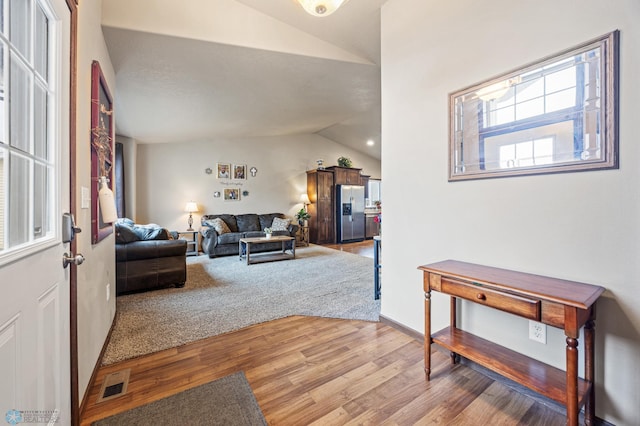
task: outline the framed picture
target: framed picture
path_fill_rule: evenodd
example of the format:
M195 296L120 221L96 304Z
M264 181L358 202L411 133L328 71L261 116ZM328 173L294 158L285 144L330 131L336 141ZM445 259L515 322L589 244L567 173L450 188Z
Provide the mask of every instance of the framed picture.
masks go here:
M231 176L230 168L230 164L226 163L217 163L217 178L220 179L229 179Z
M245 179L247 178L246 174L246 170L247 166L245 165L233 165L233 179Z
M109 188L113 190L113 175L112 171L113 157L113 102L110 92L98 61L93 61L92 65L91 98L91 132L90 136L91 146L91 222L92 244L96 244L114 231L111 223L104 223L99 204L99 177L106 177Z
M224 200L227 201L236 201L240 200L240 190L236 188L228 188L224 189Z

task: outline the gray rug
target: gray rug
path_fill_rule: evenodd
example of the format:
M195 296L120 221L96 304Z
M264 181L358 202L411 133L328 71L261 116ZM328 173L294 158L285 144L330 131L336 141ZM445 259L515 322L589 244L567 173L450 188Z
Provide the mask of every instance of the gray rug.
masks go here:
M179 393L171 396L121 413L93 423L96 426L117 426L126 425L151 426L164 425L168 426L197 425L254 426L267 424L244 373L239 372L214 381Z
M177 346L259 323L294 315L314 316L379 321L380 302L373 299L373 259L318 246L296 248L296 260L249 265L239 261L237 255L211 259L204 255L188 258L187 283L183 289L171 288L118 297L116 323L103 360L103 365Z

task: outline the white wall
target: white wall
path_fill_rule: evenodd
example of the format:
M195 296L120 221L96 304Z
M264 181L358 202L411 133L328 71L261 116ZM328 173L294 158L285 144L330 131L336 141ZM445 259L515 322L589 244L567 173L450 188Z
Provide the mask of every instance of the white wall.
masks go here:
M105 78L113 96L115 89L115 78L113 68L104 41L100 25L101 17L101 1L82 1L78 8L77 107L77 148L76 157L77 194L76 223L84 232L77 234L77 250L84 255L86 261L78 267L77 294L78 326L79 395L82 399L115 314L115 257L114 238L112 234L96 245L91 245L91 209L81 209L81 186L91 188L90 151L91 64L94 59L99 61ZM111 296L108 302L106 298L106 284L111 284Z
M317 167L316 159L324 159L325 166L336 165L338 156L347 156L353 160L353 167L362 168L362 173L375 178L380 177L380 161L337 144L321 136L305 135L165 144L137 144L135 220L141 223L156 223L173 230L187 230L188 213L183 212L186 203L191 200L198 203L201 212L194 214L194 229L199 229L201 214L242 213L262 213L279 212L292 216L303 206L299 202L300 195L306 191L306 171ZM217 162L247 165L248 180L220 180L216 178L215 170ZM214 198L214 191L223 192L224 188L239 188L250 193L239 201L224 201L223 197ZM259 170L253 178L248 172L252 166ZM205 168L211 168L215 171L211 175L205 173Z
M382 314L415 330L424 331L422 277L416 268L423 264L450 258L600 285L608 289L598 305L596 328L596 378L597 416L616 424L637 425L640 402L640 302L639 237L640 197L638 192L640 153L637 135L640 63L640 4L636 0L532 1L489 1L426 2L422 0L388 0L382 11L382 85L384 210L385 262L383 273ZM620 170L613 170L447 183L448 115L448 94L614 30L621 29L620 124ZM547 346L527 340L527 321L480 307L469 307L462 321L463 328L558 366L564 366L564 337L561 331L549 329ZM434 331L446 325L448 318L448 300L436 293L434 300Z

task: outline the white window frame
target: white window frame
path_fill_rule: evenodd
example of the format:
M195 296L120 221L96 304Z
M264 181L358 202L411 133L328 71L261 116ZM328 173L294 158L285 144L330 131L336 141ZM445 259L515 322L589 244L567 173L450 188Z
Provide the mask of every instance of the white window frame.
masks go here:
M45 236L35 239L32 231L29 235L29 240L21 244L0 250L0 266L7 264L59 244L61 239L60 230L61 207L59 203L61 183L61 147L62 127L65 123L60 123L62 101L59 90L62 80L60 59L62 50L61 39L61 29L58 18L48 0L31 0L30 20L32 29L30 58L25 58L20 52L15 53L27 64L33 80L30 90L31 104L29 115L29 144L33 148L34 138L33 126L35 111L33 90L36 78L34 69L35 55L35 38L33 34L35 24L36 8L41 8L48 20L48 64L47 97L47 127L46 136L50 159L46 163L51 169L46 190L48 194L48 232ZM10 85L9 76L11 48L8 38L9 29L8 0L2 3L5 34L0 34L0 38L5 46L3 59L5 64L4 81L5 93L4 124L5 132L4 139L5 143L0 143L7 160L12 152L20 152L24 157L24 152L10 146L9 141L10 122L8 105ZM0 218L4 231L4 242L8 242L8 195L9 167L5 166L3 172L3 187L0 194L4 196L5 211L0 212ZM32 230L34 223L34 184L33 179L36 160L31 147L31 152L28 156L31 162L29 169L30 178L29 191L30 205L28 213L29 226Z

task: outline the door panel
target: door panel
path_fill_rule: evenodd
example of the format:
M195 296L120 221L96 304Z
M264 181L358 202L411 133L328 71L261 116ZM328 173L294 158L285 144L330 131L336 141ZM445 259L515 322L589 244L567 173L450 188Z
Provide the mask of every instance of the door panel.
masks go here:
M30 37L32 41L21 42L28 55L20 61L31 63L26 69L30 76L25 81L34 83L26 91L31 106L27 112L28 130L15 145L5 145L5 152L10 152L8 182L1 182L8 188L21 182L32 182L16 194L21 195L16 202L26 202L19 211L12 197L14 193L2 195L8 198L8 203L0 203L0 218L13 213L20 232L4 239L16 245L0 246L8 251L0 255L0 313L0 415L9 419L9 415L23 423L48 423L42 419L52 420L61 425L71 425L70 383L70 270L62 268L62 257L69 247L61 241L61 212L70 210L70 166L69 155L70 133L70 12L65 0L23 0L4 3L9 8L17 5L23 9L11 11L13 29L19 28L21 37ZM1 132L11 133L12 126L23 126L23 122L13 120L12 112L6 110ZM18 169L11 167L11 156L27 158L25 167ZM4 102L11 106L13 92L4 92ZM46 92L47 108L43 109L43 87ZM47 28L47 35L37 32L38 28ZM24 25L24 21L36 24L33 31L31 25ZM44 15L48 20L46 25L41 25ZM17 232L8 226L6 233ZM48 55L43 55L43 49L48 49ZM50 62L43 63L45 56Z

